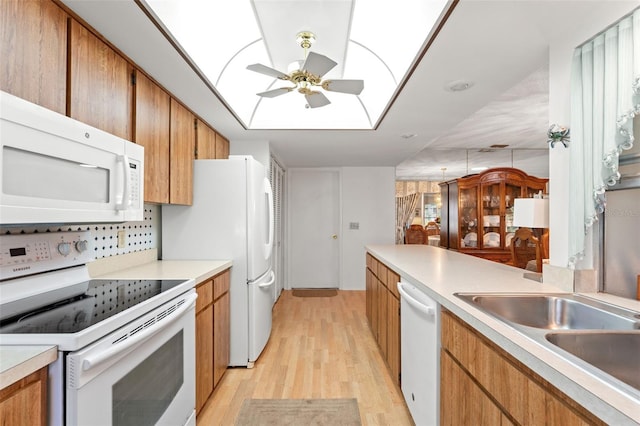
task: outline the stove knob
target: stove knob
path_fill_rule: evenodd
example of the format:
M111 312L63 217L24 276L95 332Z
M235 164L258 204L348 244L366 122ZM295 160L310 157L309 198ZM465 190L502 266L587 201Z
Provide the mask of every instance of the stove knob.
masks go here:
M75 249L79 252L81 253L87 250L88 246L88 241L86 240L80 240L82 241L77 241L75 244Z
M64 256L70 255L69 254L71 250L71 244L67 242L62 242L58 244L57 249L60 254Z

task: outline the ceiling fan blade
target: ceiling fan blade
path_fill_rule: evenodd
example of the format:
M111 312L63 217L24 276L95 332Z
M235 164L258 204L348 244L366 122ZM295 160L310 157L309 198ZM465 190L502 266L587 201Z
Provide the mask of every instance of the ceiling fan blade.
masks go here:
M312 91L311 93L304 95L310 108L315 108L325 106L331 103L327 97L323 93L316 91Z
M307 57L302 67L302 70L305 70L315 75L320 77L322 76L335 67L337 63L327 57L323 55L310 52Z
M327 80L322 83L322 88L328 91L332 91L337 92L359 95L362 91L364 87L364 83L363 80Z
M270 76L285 80L289 80L289 76L279 71L261 64L253 64L246 67L249 70Z
M284 88L280 88L267 91L259 93L257 93L257 95L263 97L272 98L291 92L295 87L291 88L283 87Z

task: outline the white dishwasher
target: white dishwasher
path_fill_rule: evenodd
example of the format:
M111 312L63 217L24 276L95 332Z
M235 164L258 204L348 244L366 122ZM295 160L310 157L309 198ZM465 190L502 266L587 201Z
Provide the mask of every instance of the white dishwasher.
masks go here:
M401 298L401 388L405 399L416 426L435 426L439 424L439 391L440 369L439 361L440 353L440 311L438 303L433 300L413 284L402 279L397 285Z

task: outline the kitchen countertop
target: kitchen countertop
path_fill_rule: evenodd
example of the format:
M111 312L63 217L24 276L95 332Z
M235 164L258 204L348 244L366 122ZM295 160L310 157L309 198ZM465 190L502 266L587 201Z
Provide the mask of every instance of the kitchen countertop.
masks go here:
M563 357L535 342L505 323L483 312L455 296L454 293L518 292L527 293L563 293L559 288L548 283L540 283L523 278L523 270L452 251L425 245L367 245L366 250L406 280L419 287L444 307L465 321L557 388L609 424L640 424L640 400L621 391L590 374ZM640 312L640 302L607 294L591 293L585 295Z
M48 365L57 359L57 347L50 345L0 345L0 389L3 389L34 372Z
M96 278L121 279L189 279L193 278L197 284L210 278L232 266L231 260L157 260L126 268L104 273L92 277Z

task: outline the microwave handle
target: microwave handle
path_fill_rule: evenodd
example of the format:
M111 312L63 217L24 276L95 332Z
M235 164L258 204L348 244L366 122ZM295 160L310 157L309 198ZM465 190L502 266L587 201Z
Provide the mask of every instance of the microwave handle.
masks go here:
M121 202L117 203L115 207L119 211L128 209L130 205L130 196L131 180L131 176L129 172L129 157L126 155L118 155L118 162L122 164L122 170L124 178L124 184L122 190L122 197Z
M93 356L87 356L82 363L82 370L87 371L93 368L107 360L135 346L151 337L163 329L165 324L171 323L195 306L195 301L198 294L193 294L186 297L184 304L169 315L163 318L165 320L170 320L157 323L125 340L123 342Z

